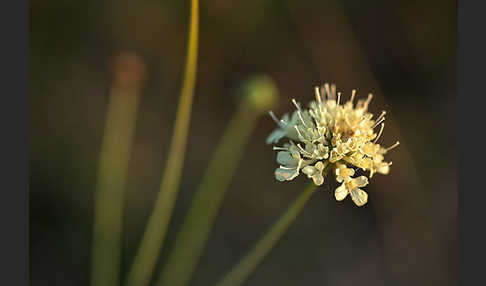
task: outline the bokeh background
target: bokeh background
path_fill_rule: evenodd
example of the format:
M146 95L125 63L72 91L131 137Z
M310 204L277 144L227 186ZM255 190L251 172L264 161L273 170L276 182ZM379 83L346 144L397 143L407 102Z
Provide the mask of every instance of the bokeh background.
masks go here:
M293 110L290 99L306 102L313 99L313 86L332 81L347 97L354 87L363 98L370 92L375 95L371 105L371 112L388 111L386 129L380 141L386 146L400 139L401 145L386 156L394 164L388 176L376 175L367 188L370 203L359 209L348 199L338 203L333 198L334 181L330 178L313 197L290 229L245 285L456 285L458 281L457 146L456 132L457 66L456 0L432 0L420 1L350 0L298 1L252 0L240 1L202 0L200 4L200 43L196 90L181 188L160 263L164 259L217 142L238 104L234 90L243 80L257 73L266 73L276 81L280 99L275 111L278 115ZM144 84L131 157L125 203L122 272L124 278L133 258L157 193L168 150L182 78L188 29L189 1L165 0L46 1L30 0L30 285L89 285L94 189L112 74L109 64L114 55L122 51L136 52L147 65L147 79ZM218 280L272 224L306 185L309 180L303 176L286 183L277 182L274 177L276 153L263 141L275 125L269 116L263 116L253 133L226 196L191 285L210 285Z

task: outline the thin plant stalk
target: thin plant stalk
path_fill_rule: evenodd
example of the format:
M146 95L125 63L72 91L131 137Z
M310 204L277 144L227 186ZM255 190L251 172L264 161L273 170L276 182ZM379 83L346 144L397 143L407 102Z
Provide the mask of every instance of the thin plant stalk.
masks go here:
M198 0L191 0L191 10L188 47L187 52L185 72L180 99L178 105L174 131L170 145L167 163L163 174L159 192L139 248L128 276L126 286L140 286L147 285L151 278L160 250L162 247L178 191L185 153L196 78L197 57L198 49L199 11L199 5Z
M283 215L255 245L216 286L236 286L241 285L262 261L265 257L275 245L290 226L316 189L317 186L311 182L305 190L300 194Z
M157 285L183 286L189 283L208 237L227 188L235 171L249 137L257 122L263 110L251 102L251 96L273 96L273 94L260 94L256 91L254 95L247 96L247 100L243 99L237 111L228 124L223 136L217 146L209 165L195 194L183 223L163 269Z
M114 83L110 90L109 101L100 158L97 187L95 195L91 282L91 286L112 286L119 285L119 272L121 249L122 219L124 192L129 155L132 143L140 97L140 77L143 70L143 63L135 55L123 53L117 58Z

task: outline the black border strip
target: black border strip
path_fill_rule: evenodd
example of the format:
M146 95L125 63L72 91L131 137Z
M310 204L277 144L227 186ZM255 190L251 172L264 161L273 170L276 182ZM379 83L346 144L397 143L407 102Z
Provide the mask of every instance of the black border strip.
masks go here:
M484 9L485 3L481 1L458 1L458 64L459 70L458 89L458 102L460 118L457 124L460 150L459 151L459 231L460 250L459 261L460 285L484 285L484 264L486 249L486 235L484 231L485 225L484 221L486 205L486 188L483 181L486 175L484 171L484 142L480 139L485 129L485 106L484 102L485 96L485 76L484 69L486 65L485 20Z
M25 0L11 1L3 3L0 18L1 51L0 55L2 72L1 83L2 102L0 111L1 133L1 162L3 166L2 175L2 183L0 203L0 249L2 264L0 268L0 285L28 285L28 155L29 151L28 136L28 80L29 2Z

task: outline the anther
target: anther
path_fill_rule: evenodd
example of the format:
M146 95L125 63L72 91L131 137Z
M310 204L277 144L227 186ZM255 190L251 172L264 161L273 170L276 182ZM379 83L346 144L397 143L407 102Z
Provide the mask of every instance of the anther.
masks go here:
M386 111L382 111L381 115L377 118L377 122L378 121L385 115L386 115Z

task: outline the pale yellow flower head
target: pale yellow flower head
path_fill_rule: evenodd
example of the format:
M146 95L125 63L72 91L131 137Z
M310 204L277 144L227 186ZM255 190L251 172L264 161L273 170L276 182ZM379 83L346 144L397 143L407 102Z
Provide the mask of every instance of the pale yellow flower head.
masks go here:
M385 114L384 110L375 120L372 114L367 111L372 98L371 94L365 99L358 100L354 103L356 93L354 89L351 96L345 103L341 97L341 93L336 91L336 86L325 83L320 89L316 86L315 93L315 100L310 102L307 108L302 107L298 102L292 100L297 110L290 116L286 113L280 121L271 111L270 116L280 125L267 139L267 144L274 144L285 138L289 140L281 147L274 146L274 150L278 150L277 161L280 165L275 171L276 179L280 181L290 181L297 177L301 171L317 185L322 185L328 169L333 169L337 182L342 183L335 191L335 198L339 201L345 199L349 193L352 200L358 207L367 203L368 195L361 188L368 184L368 178L364 176L353 177L358 169L369 172L370 180L375 173L388 174L392 163L384 161L384 155L399 144L399 141L386 149L377 143L384 129Z

